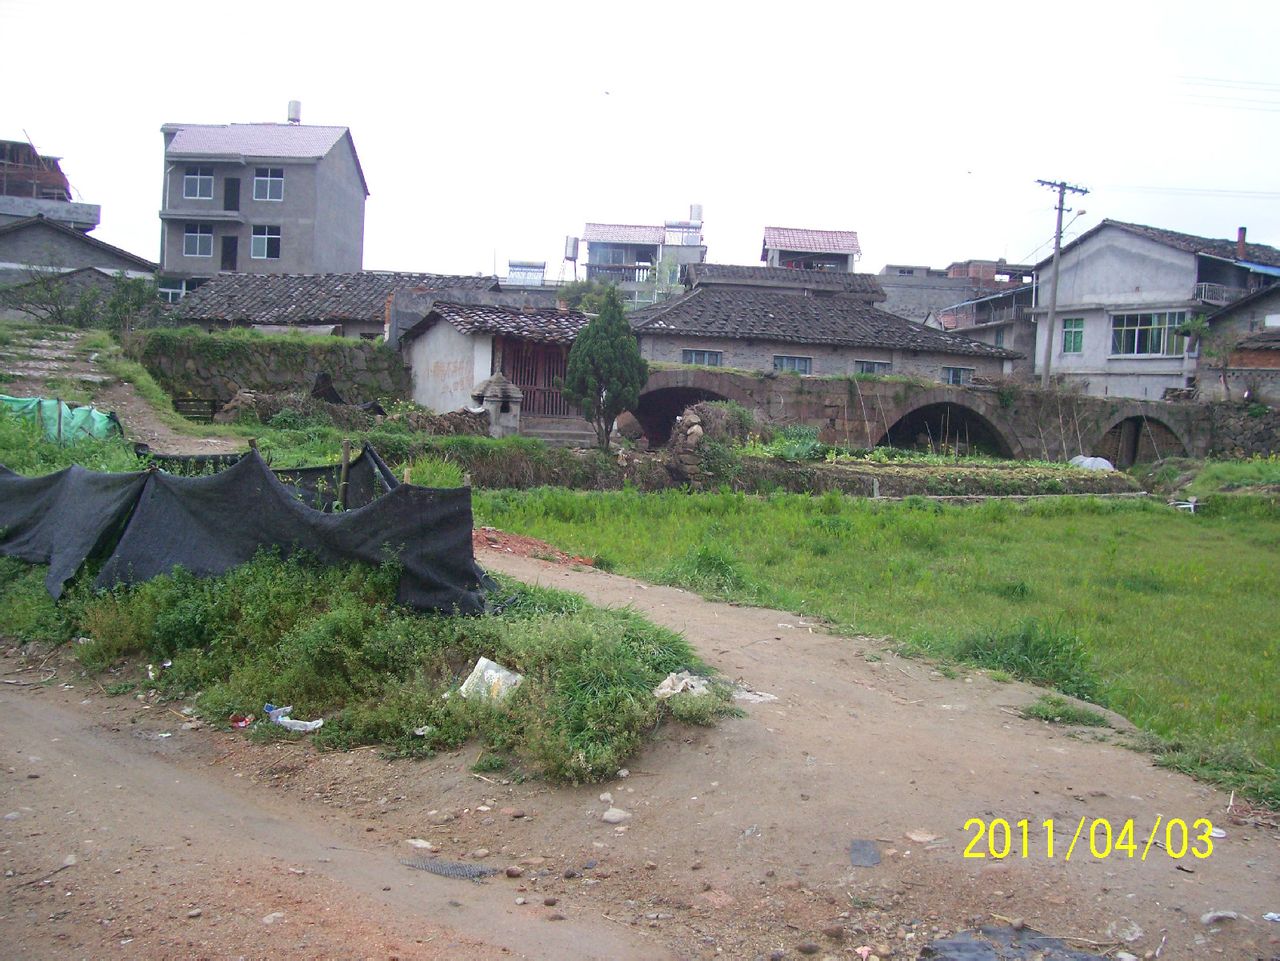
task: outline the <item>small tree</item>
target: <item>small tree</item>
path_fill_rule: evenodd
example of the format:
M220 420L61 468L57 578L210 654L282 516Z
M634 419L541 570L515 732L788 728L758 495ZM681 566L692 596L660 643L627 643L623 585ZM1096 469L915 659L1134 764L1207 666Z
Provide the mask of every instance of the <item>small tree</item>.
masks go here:
M578 309L590 314L598 314L602 309L606 292L612 286L593 280L583 280L567 283L559 289L559 299L564 300L568 307L572 309Z
M615 288L610 287L605 294L600 312L577 337L569 353L566 375L560 386L564 397L580 409L584 417L596 430L599 447L607 451L609 435L618 415L636 405L648 374L647 362L640 356L638 342L625 316L621 301Z

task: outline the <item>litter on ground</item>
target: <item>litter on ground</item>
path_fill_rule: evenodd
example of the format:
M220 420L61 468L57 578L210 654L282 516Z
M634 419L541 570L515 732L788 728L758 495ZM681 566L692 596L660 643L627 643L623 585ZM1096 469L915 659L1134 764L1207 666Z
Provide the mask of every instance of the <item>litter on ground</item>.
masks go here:
M693 674L687 670L679 672L671 672L654 690L654 696L662 701L678 693L688 693L694 695L703 695L709 692L709 682L707 678Z
M459 690L460 697L468 698L477 694L482 700L499 701L506 697L522 683L524 677L485 657L480 657L468 678L463 682Z

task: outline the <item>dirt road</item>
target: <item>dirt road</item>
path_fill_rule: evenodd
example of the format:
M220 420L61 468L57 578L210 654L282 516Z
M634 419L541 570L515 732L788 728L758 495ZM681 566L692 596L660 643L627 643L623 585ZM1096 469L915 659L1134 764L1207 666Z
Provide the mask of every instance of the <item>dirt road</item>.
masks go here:
M685 634L710 664L778 700L743 704L746 715L709 730L666 725L624 778L576 789L470 772L477 748L421 762L386 762L370 751L318 755L304 742L251 743L239 733L185 729L180 707L143 696L111 697L64 661L51 685L0 685L1 934L14 956L37 958L392 958L741 958L796 957L801 947L845 959L866 945L883 957L913 957L928 939L996 917L1013 918L1098 951L1162 952L1161 958L1271 958L1280 953L1279 928L1261 917L1280 908L1280 841L1274 828L1230 823L1224 794L1154 767L1145 755L1011 715L1036 692L976 675L953 679L891 655L872 639L835 638L787 613L709 603L684 592L487 550L480 563L532 581L579 591L598 604L629 604ZM1147 858L1064 856L1079 818L1135 822L1139 854L1155 818L1213 818L1226 832L1208 859L1174 858L1156 846ZM1029 820L1029 855L1000 861L965 859L969 818ZM433 844L445 858L522 872L475 884L410 870L398 862L419 852L407 838ZM882 860L875 867L854 867L849 852L853 840L870 841ZM40 676L10 657L0 660L6 679L34 680ZM599 816L611 803L632 814L628 823L611 827ZM1043 820L1058 824L1055 856L1046 857ZM1235 910L1240 918L1205 925L1202 913Z

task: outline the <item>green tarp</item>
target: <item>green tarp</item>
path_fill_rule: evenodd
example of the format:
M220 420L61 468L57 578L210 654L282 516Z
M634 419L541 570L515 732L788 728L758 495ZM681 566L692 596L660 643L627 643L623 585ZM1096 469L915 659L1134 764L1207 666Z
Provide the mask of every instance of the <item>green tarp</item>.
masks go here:
M114 414L101 412L92 406L71 407L60 400L40 398L17 398L0 394L0 406L11 414L35 421L40 425L47 439L67 443L86 437L103 438L122 432L120 425Z

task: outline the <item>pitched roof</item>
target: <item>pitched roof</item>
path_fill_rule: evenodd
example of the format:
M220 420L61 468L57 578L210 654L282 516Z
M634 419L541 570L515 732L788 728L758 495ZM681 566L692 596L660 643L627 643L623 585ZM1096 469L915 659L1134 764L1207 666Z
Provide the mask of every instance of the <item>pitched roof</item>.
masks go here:
M861 251L856 231L817 230L777 227L765 227L763 248L818 253L839 253L860 255Z
M158 265L130 252L99 240L57 221L49 219L41 215L37 215L8 223L0 226L0 237L38 226L52 229L72 238L77 242L83 243L98 251L130 261L135 264L139 271L154 273L159 269Z
M1241 339L1235 346L1235 350L1280 350L1280 328L1269 328L1255 333Z
M323 157L348 131L347 127L270 123L234 123L230 124L170 124L161 129L176 131L166 150L168 154L217 156L229 154L303 159Z
M665 237L665 228L661 226L587 223L584 229L584 241L590 243L596 242L611 243L656 245L664 244Z
M709 284L728 284L767 287L783 287L799 289L827 290L871 295L877 300L885 300L885 293L876 275L832 271L795 269L777 267L711 264L691 264L687 267L689 282L694 286Z
M348 127L269 123L219 124L167 124L162 127L162 132L175 134L165 150L166 158L192 157L222 157L302 159L318 159L325 156L341 141L346 140L366 194L370 192Z
M388 297L397 290L446 290L453 289L492 290L498 285L492 276L455 276L420 273L362 271L343 274L292 274L264 275L229 273L219 275L188 295L173 308L173 317L190 320L283 324L334 323L354 321L382 323Z
M581 311L492 305L466 304L436 301L425 318L427 323L414 332L426 331L436 318L445 320L462 333L485 333L500 334L538 342L570 344L591 320Z
M1081 235L1062 248L1066 250L1078 245L1106 227L1112 227L1184 252L1207 255L1230 261L1241 260L1270 267L1280 267L1280 249L1263 244L1245 243L1245 258L1237 258L1238 249L1236 240L1207 238L1160 228L1105 219L1095 227ZM1052 260L1050 256L1036 264L1037 269Z
M934 330L857 301L839 298L813 298L762 290L704 286L654 307L633 312L628 318L639 334L664 334L761 340L803 344L901 349L1010 359L1021 355L964 337Z

